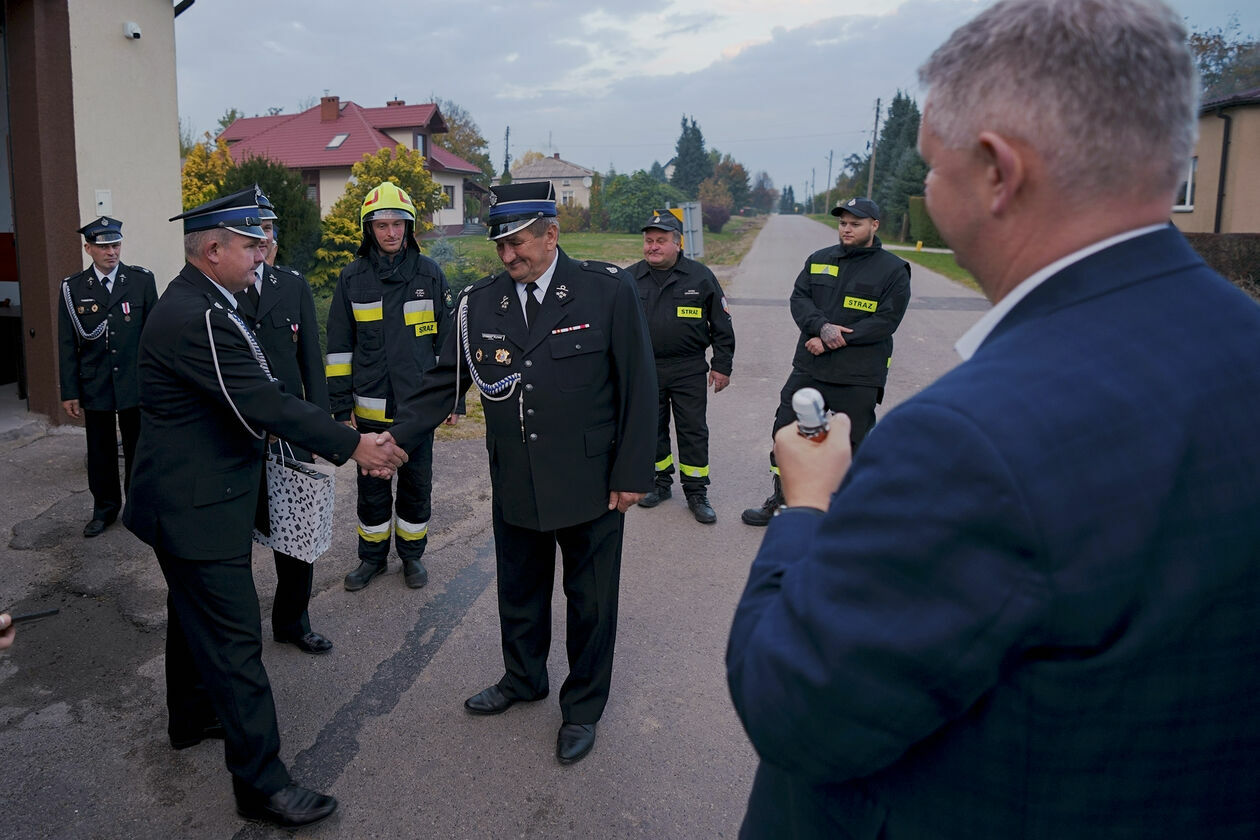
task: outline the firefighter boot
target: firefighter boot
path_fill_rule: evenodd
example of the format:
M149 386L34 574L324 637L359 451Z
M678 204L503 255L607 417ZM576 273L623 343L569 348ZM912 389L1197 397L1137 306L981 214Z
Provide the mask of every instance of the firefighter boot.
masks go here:
M763 527L767 525L779 507L783 506L785 502L782 492L780 477L776 473L773 477L774 484L772 493L763 503L761 507L746 509L741 516L743 522L749 525Z
M651 508L656 506L672 497L672 492L670 484L666 483L661 483L658 481L652 491L639 500L638 506L646 508Z
M365 560L361 560L360 565L354 570L346 575L344 582L344 586L347 591L357 591L366 587L374 577L386 572L387 564L383 562L378 564Z
M704 524L711 524L716 522L716 513L710 504L706 492L687 492L687 505L697 522Z

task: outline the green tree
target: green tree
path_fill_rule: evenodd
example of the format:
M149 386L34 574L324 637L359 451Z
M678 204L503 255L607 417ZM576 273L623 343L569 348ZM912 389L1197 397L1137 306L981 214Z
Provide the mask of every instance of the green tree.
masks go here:
M608 214L604 207L603 192L604 176L596 172L592 177L589 205L590 210L588 223L590 231L603 232L609 230Z
M712 233L720 233L725 223L729 220L734 203L730 191L722 180L715 176L711 176L699 184L698 197L702 207L702 217L705 225Z
M732 212L749 204L750 195L749 176L747 170L739 163L734 160L729 154L725 154L714 164L713 177L717 179L725 186L731 197L732 203Z
M793 187L789 185L783 189L779 203L779 209L781 214L795 214L800 211L796 204Z
M415 235L432 229L431 215L443 205L444 197L441 189L425 167L425 157L417 151L398 145L393 148L384 148L373 154L367 154L351 168L351 177L342 196L338 199L323 222L320 245L315 252L315 265L307 275L312 287L317 290L333 288L341 269L353 260L363 238L359 219L362 203L369 191L384 181L391 181L407 192L416 207Z
M667 179L664 168L659 161L654 161L651 167L648 171L649 176L654 180L660 183L666 183L668 179Z
M922 194L922 181L927 169L918 153L916 147L920 118L920 113L914 100L899 90L890 105L887 121L882 126L877 146L875 182L873 198L881 207L881 225L889 236L896 236L906 212L908 194Z
M181 159L186 158L193 148L197 143L192 126L191 121L182 117L179 120L179 152Z
M675 169L670 183L690 198L696 195L700 182L713 173L713 162L705 151L703 135L694 118L689 119L684 115L681 120L681 133L676 145Z
M1254 36L1242 34L1237 13L1230 15L1226 26L1203 30L1193 30L1189 37L1189 44L1196 58L1204 100L1217 99L1260 86L1260 46Z
M489 154L488 142L481 133L477 123L465 109L453 101L438 99L437 104L448 128L448 133L432 135L432 139L434 143L476 166L482 171L476 181L486 187L495 174Z
M780 197L769 175L764 171L759 171L754 178L749 200L751 205L762 213L770 213L774 208Z
M223 115L218 119L219 131L220 134L228 128L236 120L245 117L244 113L233 107L225 111Z
M615 175L606 181L602 190L602 207L608 218L608 230L617 232L638 233L643 223L654 211L665 208L669 204L680 204L688 198L671 185L657 183L646 171L639 170L631 175Z
M220 195L226 195L258 184L271 201L279 218L277 263L295 268L306 273L314 263L314 252L320 241L321 231L319 208L316 203L307 197L306 188L299 175L278 162L265 157L248 157L227 172L220 188Z
M223 182L227 174L235 165L225 142L220 139L212 140L207 132L203 143L196 144L186 155L181 175L181 182L183 209L187 211L220 195Z

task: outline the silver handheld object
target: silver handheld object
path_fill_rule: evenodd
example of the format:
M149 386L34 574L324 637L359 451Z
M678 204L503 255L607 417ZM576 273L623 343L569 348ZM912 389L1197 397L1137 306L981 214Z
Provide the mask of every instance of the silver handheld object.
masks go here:
M806 387L795 392L792 399L792 406L798 421L798 433L802 436L818 442L824 441L829 431L829 420L822 395L817 389Z

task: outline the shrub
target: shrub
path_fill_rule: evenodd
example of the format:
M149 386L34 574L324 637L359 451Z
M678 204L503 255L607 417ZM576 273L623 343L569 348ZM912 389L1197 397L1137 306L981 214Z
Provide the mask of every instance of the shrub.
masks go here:
M908 200L908 213L910 221L909 237L911 241L922 241L925 247L947 247L947 245L932 221L926 209L924 196L910 196Z
M1260 300L1260 279L1257 275L1257 268L1260 264L1260 233L1215 234L1211 233L1187 233L1185 237L1202 258L1216 271L1252 296L1255 300Z
M589 209L570 205L563 205L558 208L558 215L559 229L561 233L572 233L589 231L591 221L591 214Z
M702 217L705 227L711 232L716 234L721 233L723 227L731 217L729 209L715 205L704 204L702 207Z

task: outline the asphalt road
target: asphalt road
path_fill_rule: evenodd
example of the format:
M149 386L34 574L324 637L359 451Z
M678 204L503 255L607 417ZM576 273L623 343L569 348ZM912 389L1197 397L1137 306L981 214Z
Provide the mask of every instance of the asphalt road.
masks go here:
M275 691L285 759L298 782L336 794L342 806L332 820L296 835L327 838L703 838L736 836L756 760L729 703L722 666L727 630L762 531L741 524L738 514L768 494L768 432L797 333L785 301L806 254L835 241L836 231L802 217L774 216L740 267L722 273L738 339L732 385L710 400L712 501L720 519L712 526L695 524L680 494L657 508L628 513L614 688L591 756L566 768L553 758L560 713L554 697L489 718L470 717L461 701L501 675L486 459L482 441L439 443L435 448L435 501L426 561L432 580L424 590L406 590L397 563L362 593L345 593L340 578L355 565L353 467L339 469L337 526L333 549L317 563L311 622L337 644L328 656L311 657L265 638L264 657ZM0 574L0 605L27 611L56 605L62 614L20 628L16 647L0 657L0 825L7 836L26 838L253 838L291 835L237 818L218 741L173 753L166 741L163 673L164 585L151 551L118 525L90 542L79 535L92 503L86 489L81 429L64 429L4 444L0 480L10 488L0 527L10 534ZM956 362L951 344L988 307L977 294L916 266L911 306L899 332L884 410L926 385ZM551 679L557 688L564 679L563 599L557 588ZM275 577L269 553L255 554L256 579L267 623Z

